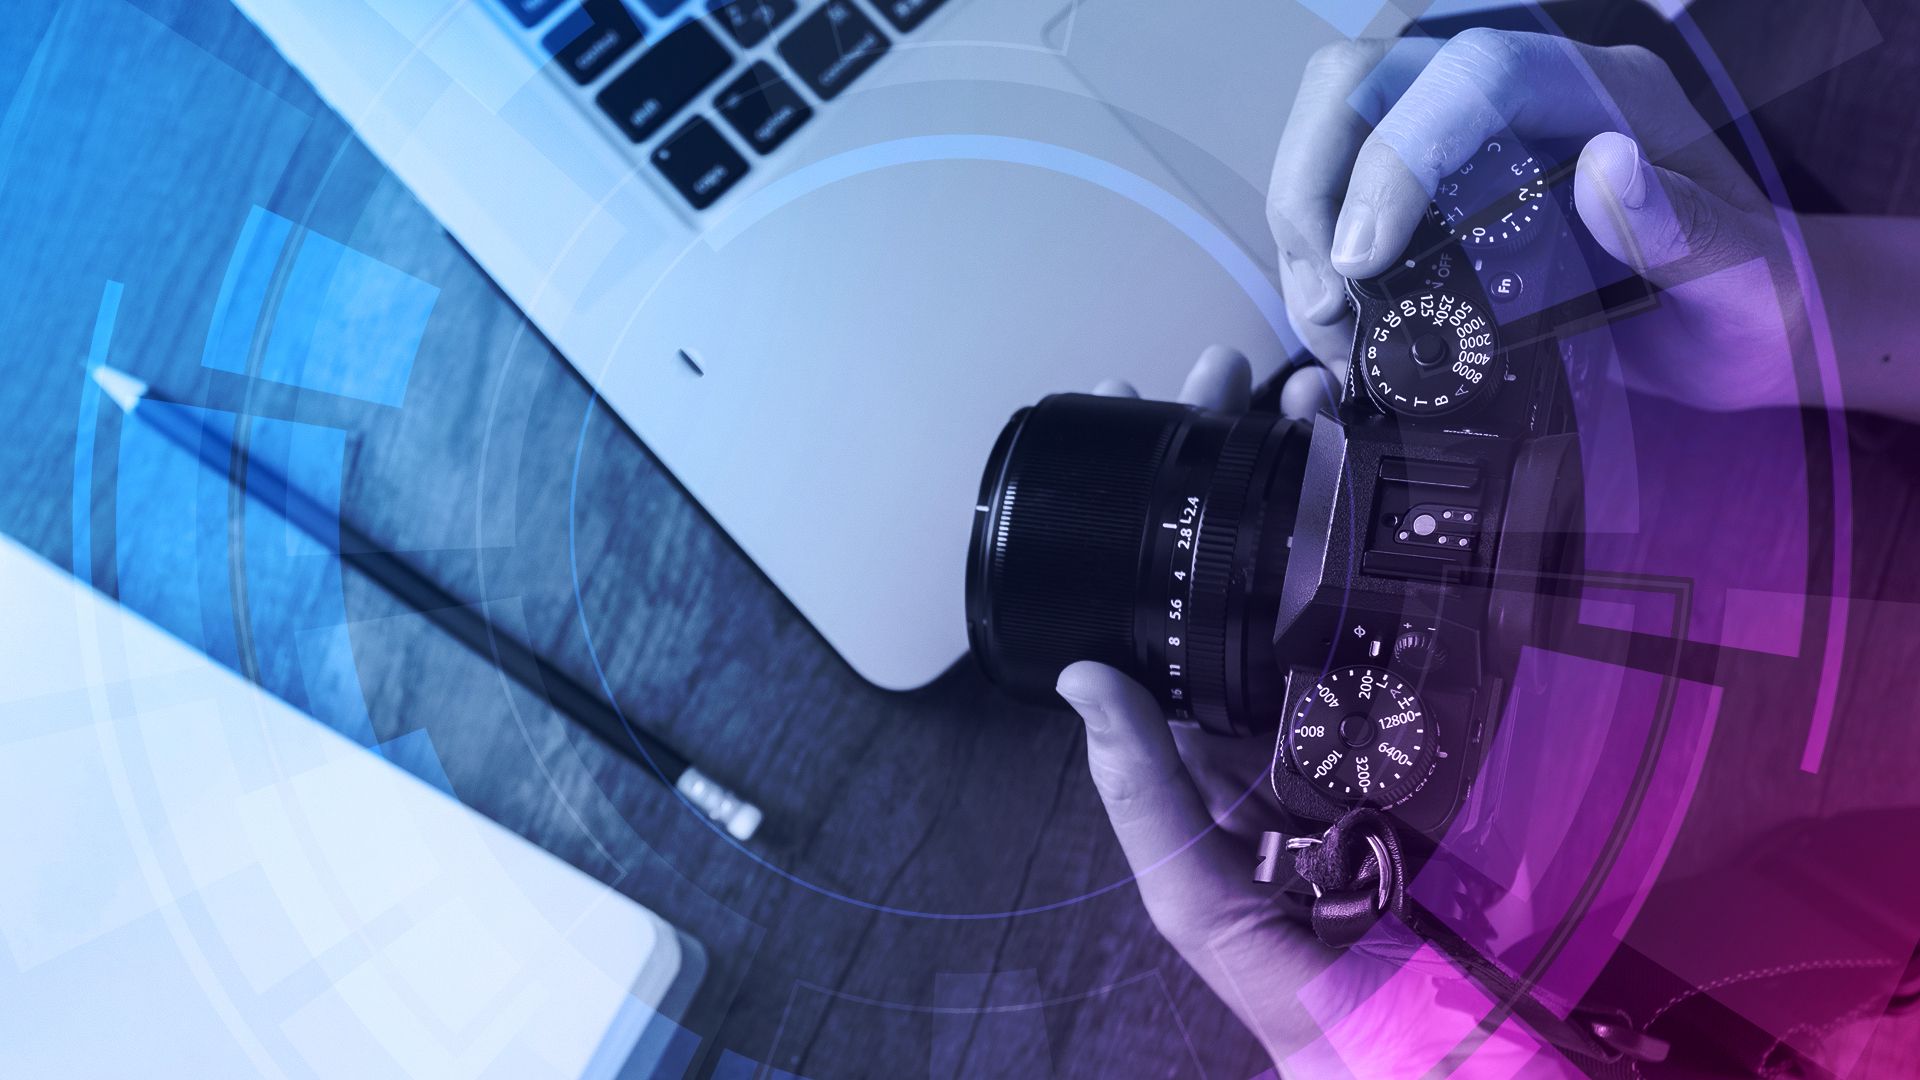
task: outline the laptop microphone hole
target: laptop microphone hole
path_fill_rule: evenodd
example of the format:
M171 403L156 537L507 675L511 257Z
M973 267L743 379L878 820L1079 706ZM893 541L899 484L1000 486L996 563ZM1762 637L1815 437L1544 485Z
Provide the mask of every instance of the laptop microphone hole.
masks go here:
M686 349L679 349L678 354L679 358L693 371L696 376L703 376L704 372L702 367Z

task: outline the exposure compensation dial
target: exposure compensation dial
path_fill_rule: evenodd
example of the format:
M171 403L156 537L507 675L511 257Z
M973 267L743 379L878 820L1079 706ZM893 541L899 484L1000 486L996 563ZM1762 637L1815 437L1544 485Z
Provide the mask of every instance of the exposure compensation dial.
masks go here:
M1332 801L1390 807L1406 800L1425 783L1439 757L1435 730L1418 695L1395 675L1374 666L1352 666L1331 671L1313 686L1292 712L1286 746L1294 769Z
M1538 235L1548 218L1548 190L1565 177L1565 169L1548 169L1549 164L1533 156L1517 139L1507 135L1488 140L1460 170L1440 180L1435 190L1435 205L1455 237L1471 253L1514 251Z

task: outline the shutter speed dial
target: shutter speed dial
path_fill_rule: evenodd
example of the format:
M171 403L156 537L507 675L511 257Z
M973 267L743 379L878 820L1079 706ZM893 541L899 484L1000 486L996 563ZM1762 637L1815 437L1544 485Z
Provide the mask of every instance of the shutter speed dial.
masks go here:
M1315 684L1292 712L1286 744L1294 770L1333 802L1393 806L1412 796L1424 784L1437 761L1436 733L1417 694L1400 679L1379 667L1355 666L1333 670Z
M1446 289L1437 289L1404 297L1379 308L1371 324L1365 329L1360 354L1369 391L1381 407L1408 417L1437 416L1457 411L1491 396L1504 370L1491 320L1474 302Z

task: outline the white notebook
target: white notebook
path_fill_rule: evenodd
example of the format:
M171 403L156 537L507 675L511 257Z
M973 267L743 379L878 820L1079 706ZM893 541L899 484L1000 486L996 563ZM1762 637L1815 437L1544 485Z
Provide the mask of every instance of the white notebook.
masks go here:
M669 1020L705 967L697 946L651 912L283 703L12 542L0 538L0 930L9 958L0 962L0 1076L546 1078L678 1076L698 1040Z

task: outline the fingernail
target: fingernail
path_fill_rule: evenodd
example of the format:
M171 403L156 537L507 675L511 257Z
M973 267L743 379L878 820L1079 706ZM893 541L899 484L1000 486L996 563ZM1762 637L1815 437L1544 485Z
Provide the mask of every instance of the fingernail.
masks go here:
M1371 208L1364 205L1354 205L1343 210L1336 228L1331 259L1337 263L1357 264L1366 262L1372 252L1376 222Z
M1327 289L1319 274L1306 267L1297 269L1289 268L1292 272L1282 278L1283 290L1289 294L1292 308L1311 318L1325 305Z
M1346 295L1343 289L1323 282L1322 287L1323 292L1317 304L1307 312L1307 318L1316 325L1329 326L1339 322L1347 316L1349 312Z
M1621 197L1623 205L1631 209L1639 209L1645 205L1648 194L1648 176L1651 167L1640 150L1638 143L1630 141L1632 149L1632 174L1622 191Z
M1629 137L1622 135L1611 136L1613 143L1602 157L1604 175L1607 184L1625 208L1638 209L1643 207L1648 196L1647 181L1648 165L1637 143Z
M1335 323L1345 316L1347 308L1344 291L1338 284L1328 281L1326 275L1303 260L1295 260L1288 265L1289 273L1283 276L1283 288L1287 291L1289 317L1303 319L1312 324L1323 326Z
M1109 719L1105 711L1098 703L1066 694L1062 691L1061 696L1079 713L1091 734L1103 734L1109 726Z

